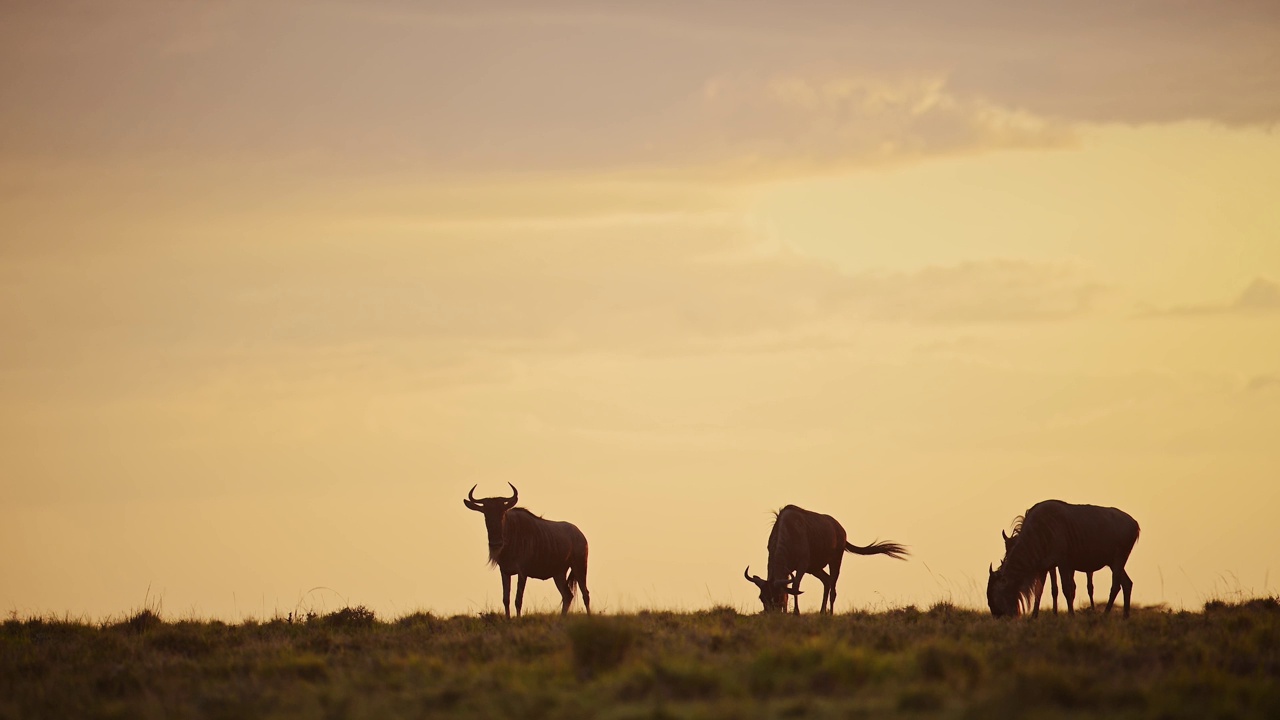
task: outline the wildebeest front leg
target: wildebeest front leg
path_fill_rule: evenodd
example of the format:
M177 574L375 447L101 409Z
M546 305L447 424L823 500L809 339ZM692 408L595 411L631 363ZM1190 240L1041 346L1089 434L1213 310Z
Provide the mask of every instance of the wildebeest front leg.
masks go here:
M792 595L794 602L794 614L799 614L799 609L798 598L800 583L804 573L798 573L796 575L792 584L792 589L794 592ZM784 599L784 611L785 609L785 597Z
M1074 612L1073 606L1076 590L1076 583L1074 577L1074 572L1069 572L1065 573L1061 573L1061 581L1064 598L1068 614L1073 616Z
M1058 586L1058 576L1062 576L1062 571L1060 567L1056 569L1057 575L1055 577L1055 569L1050 568L1049 575L1051 583L1051 594L1053 611L1056 615L1059 609L1058 600L1059 593Z
M506 617L510 618L510 588L511 574L506 573L502 573L503 601Z
M517 617L521 617L523 599L528 575L522 573L518 575L515 604Z
M1045 583L1045 578L1041 577L1033 586L1034 603L1031 614L1033 618L1037 617L1040 610L1041 601ZM1052 577L1052 571L1051 569L1048 576Z
M1089 596L1091 610L1095 609L1094 596L1094 591L1093 572L1086 572L1087 588Z

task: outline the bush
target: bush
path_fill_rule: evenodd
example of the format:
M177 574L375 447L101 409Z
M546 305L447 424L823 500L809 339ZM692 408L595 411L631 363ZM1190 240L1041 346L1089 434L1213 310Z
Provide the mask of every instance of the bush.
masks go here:
M825 696L849 694L886 670L880 658L862 648L856 648L815 638L799 644L789 644L765 650L757 655L747 669L748 687L754 694L761 697L795 693L812 693Z
M575 620L567 627L575 667L581 676L590 677L618 666L625 658L635 638L635 631L627 620L620 618L589 617Z
M926 680L936 682L948 682L966 690L972 690L984 676L984 667L981 659L971 649L948 642L931 642L923 645L916 655L916 663L922 677Z
M136 634L140 634L157 627L163 625L163 620L150 609L145 609L138 612L124 621L113 626L113 627L131 632Z
M324 616L319 619L321 624L330 627L345 629L363 629L372 628L376 623L375 612L362 605L353 607L346 607Z
M441 622L431 612L416 612L397 619L395 623L398 627L407 628L424 628L431 629L437 626Z

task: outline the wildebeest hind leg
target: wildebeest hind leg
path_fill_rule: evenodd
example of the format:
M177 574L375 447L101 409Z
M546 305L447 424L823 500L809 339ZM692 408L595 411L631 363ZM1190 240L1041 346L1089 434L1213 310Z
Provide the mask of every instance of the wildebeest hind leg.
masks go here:
M810 573L822 582L823 586L823 596L819 614L827 612L828 600L831 590L830 575L826 572L822 570Z
M582 566L571 570L569 580L571 586L570 589L572 592L572 584L576 583L580 590L586 613L590 615L590 594L586 582L587 569L585 561Z
M828 612L834 615L834 604L836 600L837 590L837 584L841 569L843 556L842 554L830 564L830 576L828 598Z
M560 592L562 597L562 615L567 614L573 599L573 593L568 580L565 576L556 575L553 578L557 588Z
M1089 572L1086 574L1087 582L1087 588L1089 596L1091 610L1095 609L1094 596L1094 591L1093 572Z
M1115 567L1113 570L1113 581L1106 608L1106 612L1110 612L1119 593L1123 588L1125 604L1124 610L1126 618L1129 613L1129 604L1132 586L1132 582L1123 567Z

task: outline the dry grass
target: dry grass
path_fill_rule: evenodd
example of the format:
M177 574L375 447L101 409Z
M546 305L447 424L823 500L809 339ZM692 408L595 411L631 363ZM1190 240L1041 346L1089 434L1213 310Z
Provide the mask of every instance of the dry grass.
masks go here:
M1002 621L942 604L923 612L914 608L833 616L743 616L728 608L692 613L645 613L597 617L538 615L512 620L496 616L439 618L421 612L384 623L360 606L292 622L284 618L264 623L170 622L148 609L120 622L97 625L69 620L11 619L0 626L0 718L409 718L432 717L518 718L1065 717L1181 718L1280 717L1280 605L1273 598L1230 604L1214 601L1198 614L1139 609L1130 620L1084 612L1073 618L1049 615L1034 621Z

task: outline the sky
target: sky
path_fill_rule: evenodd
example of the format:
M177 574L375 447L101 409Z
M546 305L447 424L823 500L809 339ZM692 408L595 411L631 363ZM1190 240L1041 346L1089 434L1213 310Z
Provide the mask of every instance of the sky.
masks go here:
M1129 564L1136 604L1196 608L1207 600L1277 593L1280 489L1280 6L1271 1L893 2L514 2L62 1L0 4L0 547L0 610L107 619L150 605L169 616L239 620L364 604L387 618L419 610L445 615L501 609L500 577L487 564L484 522L460 501L519 489L522 506L578 525L589 539L593 610L759 608L743 566L763 575L771 512L789 503L836 516L856 544L889 539L910 546L911 560L852 557L844 563L837 610L985 603L985 567L1004 553L999 533L1035 502L1050 498L1124 508L1143 528ZM531 582L525 608L556 610L554 586ZM801 609L816 609L822 588L808 578Z

